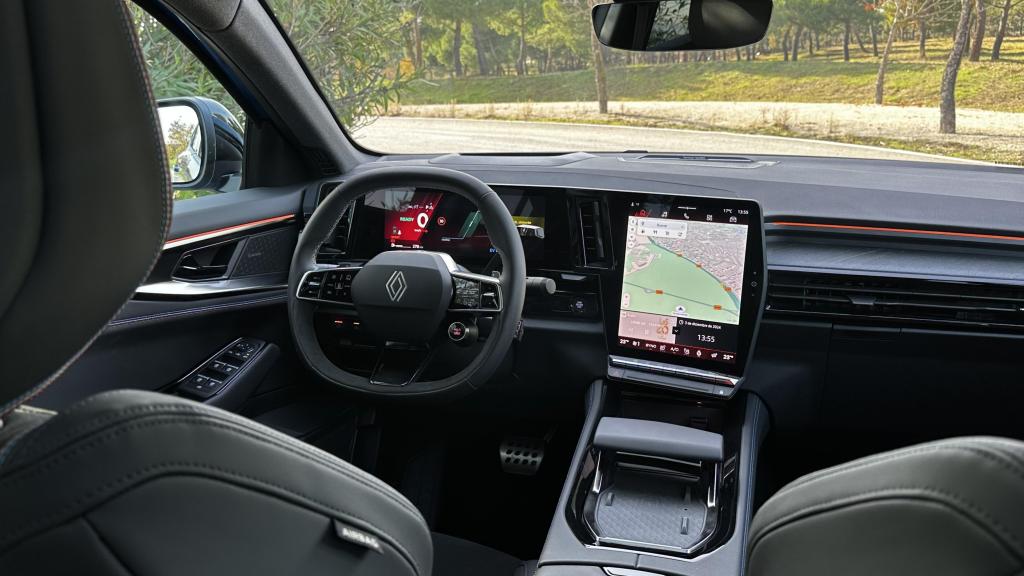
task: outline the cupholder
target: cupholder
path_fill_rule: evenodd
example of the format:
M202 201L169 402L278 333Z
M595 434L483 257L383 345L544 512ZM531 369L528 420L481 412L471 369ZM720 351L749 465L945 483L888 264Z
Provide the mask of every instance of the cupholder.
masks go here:
M578 519L582 525L582 532L590 541L591 545L643 550L676 556L693 557L712 550L728 529L728 507L721 497L731 493L735 471L734 458L725 462L689 461L593 448L588 455L589 464L577 490Z

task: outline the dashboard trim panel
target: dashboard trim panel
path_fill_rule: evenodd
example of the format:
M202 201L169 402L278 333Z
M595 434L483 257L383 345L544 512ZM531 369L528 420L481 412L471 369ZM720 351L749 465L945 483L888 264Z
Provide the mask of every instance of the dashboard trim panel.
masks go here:
M937 236L943 237L1024 242L1024 237L994 234L918 229L874 226L809 222L774 221L765 223L771 226L794 228L808 228L830 230L837 230L857 232L881 232L891 234L903 234Z
M163 250L166 250L202 241L214 239L234 233L245 231L272 224L288 222L297 219L293 213L262 219L189 235L174 239L169 240L163 245Z

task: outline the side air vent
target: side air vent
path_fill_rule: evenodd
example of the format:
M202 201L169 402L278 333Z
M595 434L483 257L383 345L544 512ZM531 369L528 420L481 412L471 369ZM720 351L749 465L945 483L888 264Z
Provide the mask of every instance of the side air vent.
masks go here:
M933 324L963 327L986 327L1024 329L1024 287L981 283L848 275L772 271L769 275L767 310L772 313Z
M346 208L331 235L322 245L317 254L317 262L324 264L334 264L347 254L350 246L350 238L353 216L353 208L351 204ZM326 196L338 186L341 182L329 182L320 186L317 202L318 206Z
M584 266L591 267L607 267L610 263L610 253L608 249L609 245L604 224L604 216L601 200L592 198L576 198L576 210L580 225L580 233L581 255Z
M328 155L328 154L321 149L317 148L306 148L310 157L321 171L324 176L333 176L340 173L338 168Z

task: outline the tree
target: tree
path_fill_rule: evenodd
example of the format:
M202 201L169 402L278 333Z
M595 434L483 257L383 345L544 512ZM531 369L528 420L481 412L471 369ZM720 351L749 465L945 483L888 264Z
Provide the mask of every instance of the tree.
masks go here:
M170 31L137 5L130 2L127 5L135 25L140 46L145 59L153 91L156 98L199 96L213 99L223 104L244 124L244 115L242 110L221 84L209 71Z
M604 57L604 50L592 28L590 34L591 53L592 63L595 74L595 81L598 104L600 113L605 115L608 111L608 98L607 81ZM598 0L587 0L588 13L598 2Z
M969 60L973 62L978 62L982 51L986 28L987 20L986 0L975 0L975 9L976 23L969 54Z
M928 33L927 19L923 17L918 19L918 39L919 43L918 48L918 55L919 59L923 60L927 59L926 44Z
M464 75L462 59L463 35L463 17L466 12L465 2L461 0L423 0L423 12L446 29L446 33L441 36L450 40L450 45L447 50L447 57L442 57L441 60L450 64L450 70L453 76L460 77Z
M823 26L830 27L838 23L842 29L842 46L843 60L846 62L850 61L850 43L853 35L852 30L854 26L864 26L876 18L872 6L867 4L862 0L830 0L827 6L826 20ZM857 41L861 42L858 34ZM861 49L865 50L862 42Z
M412 21L404 16L413 5L412 0L343 0L308 2L293 0L269 0L269 4L321 87L342 124L351 129L356 129L384 113L406 80L401 71L405 31Z
M956 30L955 40L945 67L940 88L940 133L952 134L956 132L955 89L958 73L967 44L970 21L972 0L961 0L961 8Z
M875 95L875 104L879 105L883 104L884 98L884 84L891 51L898 26L902 23L901 17L906 4L898 0L891 0L887 3L893 7L886 44L882 54L876 78Z
M1008 26L1011 12L1015 6L1021 4L1021 0L1004 0L1002 7L999 23L993 42L991 57L991 61L998 61L1001 56L1001 50L1004 39L1008 31Z
M947 0L886 0L879 10L884 10L884 14L889 23L889 30L885 47L884 47L876 78L875 95L875 103L881 105L884 100L884 88L885 78L894 41L899 30L905 23L931 17L942 11L943 3Z

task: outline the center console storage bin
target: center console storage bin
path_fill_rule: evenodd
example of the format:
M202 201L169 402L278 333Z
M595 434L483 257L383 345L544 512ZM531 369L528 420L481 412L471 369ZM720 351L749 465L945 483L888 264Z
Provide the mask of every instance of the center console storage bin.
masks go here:
M570 568L582 574L591 566L606 574L632 569L667 575L704 576L742 573L746 532L749 526L757 450L768 428L768 414L756 396L739 394L727 402L688 399L637 388L610 386L597 381L588 392L587 417L568 477L539 561L539 576L558 575ZM605 426L598 428L602 418L606 418Z

